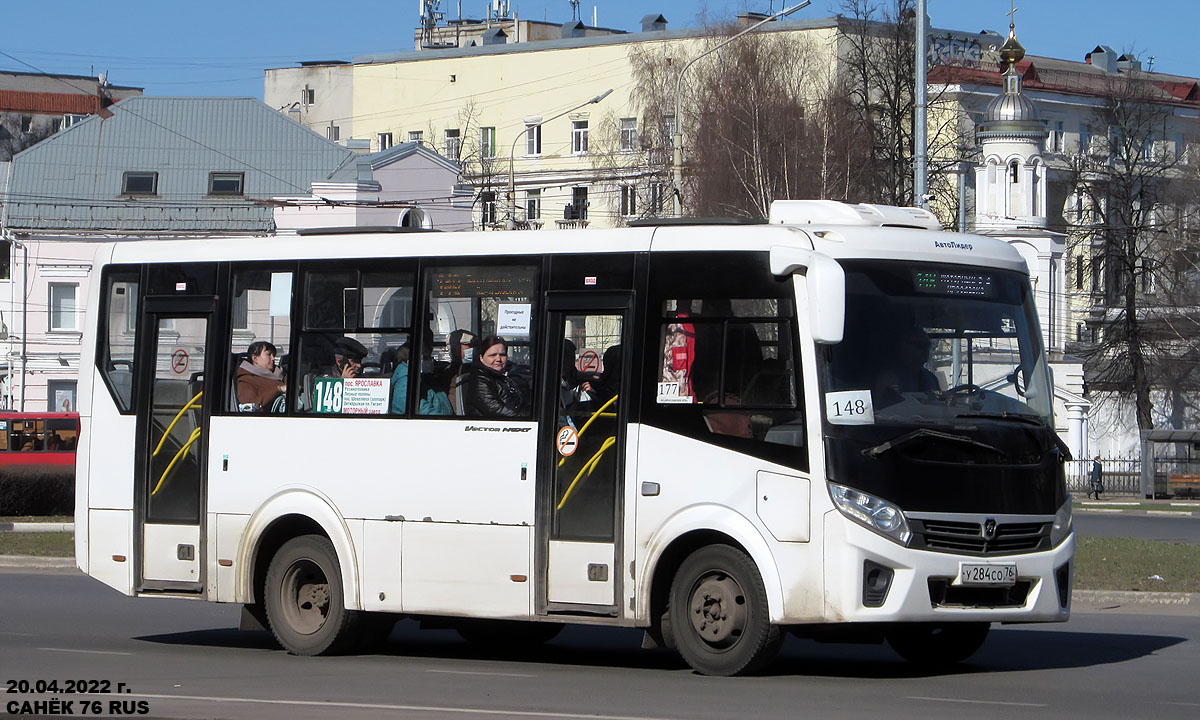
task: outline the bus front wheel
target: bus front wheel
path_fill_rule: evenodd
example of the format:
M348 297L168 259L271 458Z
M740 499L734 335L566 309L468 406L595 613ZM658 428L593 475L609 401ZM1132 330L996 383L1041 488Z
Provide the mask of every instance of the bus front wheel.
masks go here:
M954 665L964 661L976 652L986 640L990 627L989 623L963 623L923 624L893 626L884 632L888 643L901 657L917 665L933 667Z
M754 673L772 662L782 643L783 633L770 623L765 585L752 559L743 551L727 545L712 545L696 550L679 567L670 590L670 628L677 648L684 659L695 671L706 675L729 676Z
M346 650L355 642L360 619L359 613L345 608L342 579L335 549L327 538L317 535L307 535L294 538L283 545L272 559L266 576L264 604L270 627L278 642L291 654L310 656L336 653Z

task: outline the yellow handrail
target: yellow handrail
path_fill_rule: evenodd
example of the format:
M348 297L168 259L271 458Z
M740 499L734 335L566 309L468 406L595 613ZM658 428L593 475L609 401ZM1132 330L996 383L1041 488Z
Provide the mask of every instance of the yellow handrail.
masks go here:
M604 411L618 399L619 395L615 395L594 412L584 424L581 429L577 432L577 436L582 436L584 432L591 425L593 421L599 417L616 417L616 413L605 413ZM564 457L559 460L557 467L562 467L568 458Z
M615 435L606 439L599 450L582 466L574 479L567 489L557 506L556 510L561 510L577 484L583 478L585 474L590 477L601 457L616 441Z
M195 428L192 432L188 440L179 450L167 466L151 494L155 495L163 485L169 474L179 459L187 453L193 443L201 436L202 428Z
M203 391L201 391L185 404L168 426L164 432L157 446L151 455L155 457L162 447L174 426L179 420L185 412L191 409L200 409L201 405L193 405L203 395Z

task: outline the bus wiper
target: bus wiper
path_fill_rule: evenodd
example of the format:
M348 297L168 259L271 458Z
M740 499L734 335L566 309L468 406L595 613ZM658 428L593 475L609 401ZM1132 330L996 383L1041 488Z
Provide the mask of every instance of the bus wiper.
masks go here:
M1002 457L1006 457L1007 453L993 446L968 437L934 430L926 428L922 428L909 433L871 448L864 449L861 454L874 458L919 438L932 438L970 445L997 453Z
M1067 445L1056 432L1045 423L1040 417L1021 413L999 412L1001 413L971 413L955 415L955 418L993 419L998 420L1013 421L1050 429L1053 441L1066 460L1072 459L1072 453Z
M1008 420L1039 426L1045 426L1045 422L1039 417L1031 415L1020 413L1001 412L997 413L981 413L967 413L954 415L955 419L965 418L978 419L985 419Z

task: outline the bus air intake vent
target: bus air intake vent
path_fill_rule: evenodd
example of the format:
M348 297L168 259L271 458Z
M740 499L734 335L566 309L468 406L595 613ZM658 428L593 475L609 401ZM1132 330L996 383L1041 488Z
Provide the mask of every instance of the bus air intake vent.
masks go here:
M1014 585L993 587L981 586L956 586L951 584L952 578L928 578L931 607L936 608L1016 608L1025 606L1030 591L1033 585L1031 581L1018 581Z
M910 517L913 532L912 547L931 551L982 556L1029 553L1049 549L1051 522L1041 522L997 523L990 538L985 536L983 523L951 520Z

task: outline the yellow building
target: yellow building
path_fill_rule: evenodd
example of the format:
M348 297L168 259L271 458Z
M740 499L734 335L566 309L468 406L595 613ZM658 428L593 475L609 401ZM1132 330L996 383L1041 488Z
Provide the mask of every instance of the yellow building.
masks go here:
M420 140L448 157L462 159L466 178L476 189L474 218L481 227L508 227L510 219L528 227L609 227L671 209L670 154L671 117L665 127L649 127L636 89L634 65L640 57L659 52L684 61L710 45L712 32L704 29L668 30L662 16L648 15L641 33L591 34L579 23L564 24L559 39L515 42L519 32L489 44L357 57L351 62L318 62L266 71L264 100L320 133L353 147L378 151L396 143ZM759 32L798 32L834 53L837 19L772 22ZM511 207L508 197L510 160L515 190ZM747 14L739 22L754 22L760 17ZM673 74L662 87L675 88ZM610 90L598 103L584 104Z

